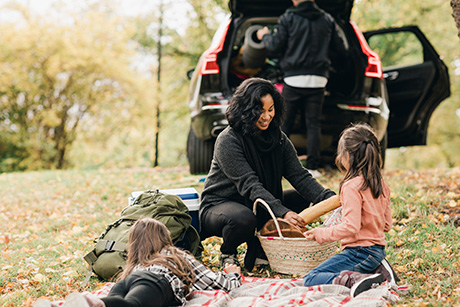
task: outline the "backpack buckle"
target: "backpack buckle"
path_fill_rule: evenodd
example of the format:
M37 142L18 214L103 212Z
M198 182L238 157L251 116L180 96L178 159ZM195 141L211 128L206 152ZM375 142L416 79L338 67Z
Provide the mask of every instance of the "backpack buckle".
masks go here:
M107 241L105 247L105 251L111 251L115 243L115 241Z

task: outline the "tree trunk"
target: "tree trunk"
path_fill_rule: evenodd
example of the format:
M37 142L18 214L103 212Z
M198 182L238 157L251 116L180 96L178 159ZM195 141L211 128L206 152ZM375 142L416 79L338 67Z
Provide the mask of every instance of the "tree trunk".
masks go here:
M451 0L451 5L453 13L452 15L454 19L458 30L458 35L460 39L460 0Z

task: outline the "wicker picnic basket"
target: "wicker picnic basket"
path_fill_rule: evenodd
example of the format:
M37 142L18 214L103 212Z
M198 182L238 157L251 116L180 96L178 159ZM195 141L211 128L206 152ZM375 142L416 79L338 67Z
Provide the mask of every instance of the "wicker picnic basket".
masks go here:
M261 236L259 231L256 230L256 235L260 241L263 249L268 259L270 267L275 271L280 273L289 274L304 275L317 266L336 253L338 249L338 242L336 241L320 244L315 241L304 238L294 238L284 237L277 220L267 203L261 199L257 199L254 203L253 213L256 214L256 208L259 203L265 207L273 219L279 235L279 237L271 236Z

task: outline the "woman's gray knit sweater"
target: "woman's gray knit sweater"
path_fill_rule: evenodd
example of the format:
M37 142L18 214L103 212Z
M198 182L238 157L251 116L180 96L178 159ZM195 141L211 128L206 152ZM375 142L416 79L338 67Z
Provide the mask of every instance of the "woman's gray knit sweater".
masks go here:
M233 129L228 126L217 138L215 145L215 149L210 171L205 181L204 188L201 198L201 202L200 215L207 207L219 204L229 200L245 204L247 199L252 204L258 197L264 200L269 204L276 217L282 217L290 210L283 205L280 200L275 198L270 191L266 190L260 180L256 173L249 164L244 154L243 145ZM306 199L311 200L315 204L336 194L333 191L325 188L319 184L301 164L297 156L294 146L284 133L282 135L282 160L278 162L282 164L282 173L284 178ZM311 204L306 204L306 208Z

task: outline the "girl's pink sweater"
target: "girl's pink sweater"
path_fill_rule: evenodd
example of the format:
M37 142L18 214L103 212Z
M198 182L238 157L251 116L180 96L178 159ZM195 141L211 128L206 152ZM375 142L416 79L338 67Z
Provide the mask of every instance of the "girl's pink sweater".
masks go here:
M348 246L361 246L386 245L386 241L384 232L388 232L392 226L392 217L390 203L390 189L383 181L383 194L375 200L369 188L363 191L359 190L364 179L360 176L351 179L343 184L340 195L340 200L342 207L342 223L331 227L324 227L314 229L315 240L319 243L341 240L341 250Z

